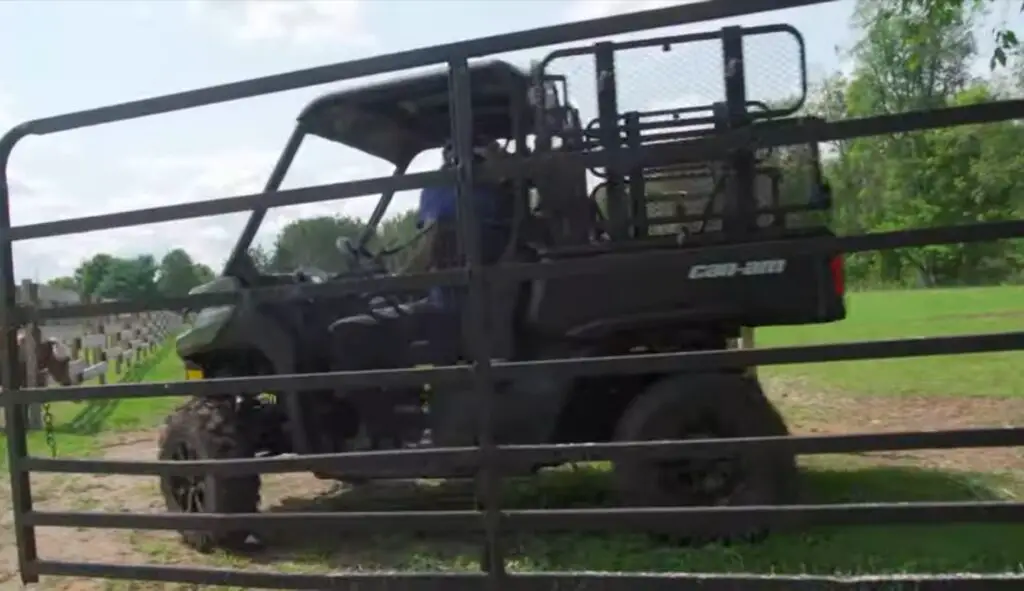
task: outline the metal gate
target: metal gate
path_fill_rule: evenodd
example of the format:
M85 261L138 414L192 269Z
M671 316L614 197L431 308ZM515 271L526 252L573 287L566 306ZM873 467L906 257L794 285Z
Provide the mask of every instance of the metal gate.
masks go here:
M174 384L138 384L19 390L12 368L16 366L15 330L25 322L145 310L194 308L234 303L236 294L208 294L143 302L106 303L34 311L16 306L12 254L14 241L365 195L397 185L392 177L365 180L11 227L7 172L10 153L22 138L170 112L358 77L441 63L448 66L455 149L464 164L452 174L441 172L408 175L401 190L453 182L460 188L460 224L471 224L473 212L465 196L472 181L468 60L481 56L661 27L822 3L828 0L715 0L467 41L303 70L26 122L0 139L0 273L0 322L6 337L2 380L19 561L23 582L36 582L39 576L92 577L293 589L555 589L656 590L660 589L977 588L1020 588L1022 576L921 577L834 579L830 577L673 574L506 573L502 533L569 529L583 531L641 530L669 518L722 523L754 522L769 525L995 522L1024 522L1024 503L980 502L827 505L769 507L501 510L497 496L502 462L583 461L737 451L755 446L783 448L799 454L943 448L1016 446L1024 443L1024 428L616 444L496 447L490 431L489 403L481 404L481 447L404 452L384 452L227 461L151 462L40 458L28 456L23 409L29 404L177 394L196 396L241 393L254 387L291 390L374 383L415 384L424 380L471 383L483 400L490 400L495 380L524 374L542 364L544 371L576 376L737 368L763 365L974 353L1024 349L1024 332L775 348L529 362L490 361L488 336L483 329L488 285L499 277L505 281L603 272L645 264L653 254L626 254L612 259L567 261L550 264L482 265L478 245L467 243L468 265L455 272L308 286L309 297L372 289L427 287L440 281L468 287L472 317L471 343L479 361L472 365L423 369L220 379ZM437 459L480 465L485 492L482 511L261 515L123 514L34 511L29 479L30 472L150 475L216 473L229 475L339 470L371 462L415 463ZM484 572L465 574L276 574L188 567L86 564L39 559L34 528L41 526L170 530L234 528L270 523L296 527L315 523L356 532L402 531L406 529L483 532L485 539ZM728 152L731 147L770 147L1024 118L1024 99L986 104L832 122L809 120L797 129L740 129L670 147L644 147L651 157L679 161ZM813 253L842 253L1024 237L1022 220L774 243L772 255L781 257ZM763 245L729 245L656 255L683 265L765 254ZM291 298L293 287L255 289L246 296L269 302ZM567 165L600 164L607 154L561 155Z

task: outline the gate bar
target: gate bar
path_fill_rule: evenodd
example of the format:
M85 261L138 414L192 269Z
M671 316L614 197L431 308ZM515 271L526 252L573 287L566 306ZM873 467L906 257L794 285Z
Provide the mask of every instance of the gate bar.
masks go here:
M495 468L495 445L493 435L493 401L495 386L491 369L491 353L490 332L487 326L490 314L486 290L486 276L482 253L479 212L473 193L475 183L473 115L471 85L468 60L464 58L452 58L449 62L449 111L451 115L452 143L457 160L457 219L459 234L458 238L469 278L468 293L468 314L462 315L462 331L468 338L468 348L471 359L471 383L477 400L480 465L478 491L483 492L485 540L481 562L482 569L491 575L487 580L487 589L499 591L505 571L504 554L499 534L500 520L499 512L501 475Z
M11 241L17 241L83 233L244 212L365 196L384 192L385 190L406 191L451 184L454 180L451 174L441 171L428 171L397 176L387 176L273 191L262 191L255 193L104 214L41 222L12 227L10 231Z
M502 281L524 281L619 272L646 267L682 267L689 264L712 263L735 260L808 255L849 254L859 252L925 246L935 244L967 243L1020 238L1024 233L1024 220L1010 220L949 226L880 232L841 237L827 236L796 238L709 246L685 250L669 249L622 254L607 252L600 257L574 257L542 263L503 263L497 267Z
M247 289L243 292L224 292L206 293L177 297L148 298L144 300L108 302L49 308L38 308L27 306L17 306L23 320L39 322L49 320L165 310L199 309L205 307L237 304L246 299L258 303L271 303L293 300L299 297L306 299L333 297L376 289L395 292L420 290L435 286L462 286L469 282L464 268L454 268L435 271L369 278L354 278L317 284L287 285L271 286Z
M938 336L830 344L708 351L696 351L571 359L510 362L502 361L493 362L491 370L496 379L530 376L530 372L539 372L546 376L632 375L646 373L713 370L761 365L782 365L798 363L916 357L1020 350L1024 344L1024 331L987 334ZM415 385L430 381L462 382L473 371L471 367L458 365L438 367L246 377L158 383L116 384L4 391L3 398L10 404L32 404L72 400L80 401L129 397L140 398L176 395L212 396L246 393L257 387L272 391L287 388L317 390L343 385Z
M573 463L609 461L640 456L654 460L742 453L752 448L769 452L782 451L799 455L817 455L865 452L1011 447L1024 445L1024 426L949 430L819 435L803 435L662 441L520 445L497 446L496 450L500 466L531 464L546 462ZM474 465L479 463L480 455L477 447L443 448L376 451L308 455L300 457L276 457L223 460L153 461L28 457L23 461L23 469L32 472L127 475L174 475L189 476L211 474L230 476L338 471L357 472L371 468L383 462L398 463L409 470L443 464Z
M667 523L683 534L691 528L732 528L750 524L770 527L773 531L800 526L890 525L895 524L941 526L953 523L1024 523L1024 501L966 501L955 502L856 503L764 506L713 506L590 508L580 509L520 509L499 511L502 529L512 532L646 532L664 530ZM64 527L112 529L231 531L243 530L260 531L306 530L311 527L326 527L348 532L444 532L461 533L486 531L490 526L483 510L399 511L376 512L248 513L244 514L152 513L33 511L24 515L24 524L34 527Z
M650 251L643 253L608 253L598 259L575 258L544 263L499 263L490 271L494 281L522 281L604 273L625 270L634 270L641 266L665 266L682 267L690 264L723 262L731 259L758 258L764 256L766 251L764 241L734 244L711 245L697 249ZM871 233L842 237L826 236L770 241L771 256L790 256L836 254L943 244L966 243L1018 238L1024 234L1024 219ZM435 285L464 285L469 281L465 269L451 269L407 276L381 277L323 284L307 284L298 289L294 285L249 289L244 296L258 302L271 302L294 298L299 294L309 298L334 296L372 288L376 289L409 290ZM174 298L152 298L153 305L142 302L118 302L78 305L55 308L27 309L30 319L37 321L139 311L191 308L235 303L242 295L213 293Z
M830 121L813 118L798 118L743 127L674 144L652 144L624 150L615 156L625 170L641 165L652 166L713 158L727 158L735 148L750 145L752 149L832 141L868 136L910 132L964 125L991 123L1024 117L1024 98L988 103ZM270 193L258 193L172 205L16 226L11 229L11 240L22 240L246 211L256 207L277 207L335 199L348 198L380 192L382 187L395 187L404 190L451 183L450 175L435 171L298 188ZM603 151L551 153L520 158L514 157L505 163L493 163L483 166L480 172L482 178L523 174L553 160L562 166L607 167L611 156Z

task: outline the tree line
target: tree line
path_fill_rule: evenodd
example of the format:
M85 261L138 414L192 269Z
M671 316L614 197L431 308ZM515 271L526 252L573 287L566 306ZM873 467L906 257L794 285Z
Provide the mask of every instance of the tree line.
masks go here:
M954 127L923 132L861 138L838 142L825 150L824 169L835 198L832 225L840 235L1013 219L1024 215L1024 156L1024 128L1014 120L984 125ZM814 92L806 111L829 120L983 103L1021 95L1024 85L1024 70L1013 31L996 30L996 48L985 76L972 73L972 66L988 56L979 55L976 35L986 2L974 0L859 0L853 13L857 39L848 52L851 73L830 75ZM1019 282L1024 280L1024 245L1019 240L988 243L946 245L858 254L848 257L847 269L851 282L864 286L939 286Z
M86 301L117 300L131 300L157 296L177 297L186 295L191 288L213 279L215 273L206 265L195 261L190 254L183 249L174 249L163 256L158 263L153 255L147 254L124 258L105 253L99 253L81 262L70 276L57 277L47 282L51 286L76 292Z
M179 248L168 252L158 261L154 255L146 254L130 257L120 257L105 253L99 253L81 262L71 275L54 278L46 283L51 286L76 292L87 301L142 299L155 296L176 297L187 295L191 289L214 278L215 274L210 267L195 260L186 250ZM292 221L282 229L270 249L256 246L249 251L258 267L267 272L288 272L305 267L312 267L335 273L346 270L346 256L335 244L339 236L356 240L367 229L364 221L350 217L319 216ZM383 221L368 244L371 249L393 246L411 238L416 233L414 212L409 211ZM401 264L404 253L400 252L389 260L389 264Z
M367 229L365 221L349 216L318 216L291 221L282 229L269 249L258 246L250 249L250 254L259 268L273 272L286 272L305 267L313 267L327 272L338 273L347 270L348 255L337 247L337 240L343 237L354 241L359 239ZM367 243L370 250L388 249L405 244L416 236L416 212L409 210L383 220ZM401 251L384 261L393 269L405 262L408 251Z

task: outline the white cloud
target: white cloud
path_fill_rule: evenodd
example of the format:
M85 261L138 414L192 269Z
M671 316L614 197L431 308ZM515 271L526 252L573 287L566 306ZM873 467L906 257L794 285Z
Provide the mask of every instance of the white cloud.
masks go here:
M29 278L40 281L71 273L83 259L102 252L124 257L150 253L157 257L174 248L185 248L199 261L215 267L221 264L244 222L245 214L232 215L132 227L16 242L14 247L15 271L19 279ZM174 185L128 183L127 187L115 194L100 198L87 199L68 187L46 177L17 175L12 180L12 221L15 226L192 201L217 196L226 196L225 192L199 194L174 191Z
M83 199L64 186L43 176L17 176L12 183L12 217L15 225L185 203L260 192L278 156L276 151L245 148L204 153L132 157L122 161L116 170L120 176L118 193L92 199ZM215 217L200 218L20 242L15 244L15 268L18 277L39 280L70 274L81 260L101 251L123 257L151 253L158 257L174 248L184 248L196 259L218 270L234 245L249 214L245 212ZM391 171L382 161L361 161L351 157L338 159L338 152L307 155L303 149L289 173L283 188L326 184L386 175ZM358 198L306 204L270 210L260 228L256 241L269 247L280 230L291 221L306 217L325 215L348 215L366 219L377 202L377 195ZM389 217L415 205L415 193L398 194L388 210Z
M576 0L568 6L568 16L570 20L585 20L605 17L619 14L664 8L669 6L692 3L700 0Z
M364 46L374 43L374 37L366 28L362 18L361 0L234 0L230 1L190 0L187 5L190 16L205 21L226 32L234 39L241 42L283 41L298 45L325 43Z
M183 203L190 203L231 196L258 193L263 187L279 154L278 148L238 148L204 152L123 156L82 179L68 159L34 158L36 150L17 149L11 172L12 222L15 226ZM249 214L244 212L222 216L194 219L26 241L15 243L15 268L18 278L46 279L71 273L81 260L101 252L127 256L149 253L159 256L174 248L185 248L199 261L219 269L233 246ZM365 156L360 158L334 144L309 142L309 151L305 146L291 168L283 188L324 184L388 175L391 167ZM271 209L256 238L269 247L280 228L301 217L343 214L366 218L378 199L373 196ZM408 207L408 198L402 198L389 209L389 214ZM91 186L81 180L97 181L100 187ZM9 117L0 112L0 125Z

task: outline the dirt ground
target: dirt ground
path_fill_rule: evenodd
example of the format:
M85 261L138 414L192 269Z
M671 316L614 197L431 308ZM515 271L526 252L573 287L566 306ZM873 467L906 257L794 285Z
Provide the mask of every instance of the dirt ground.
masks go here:
M1004 426L1024 424L1024 399L929 397L858 398L813 390L797 379L774 379L766 381L772 397L785 413L795 434L936 430L955 428ZM156 512L162 510L153 479L125 476L94 476L36 475L32 481L37 508L45 510ZM40 528L37 532L40 557L76 561L127 563L153 562L153 552L140 546L130 531ZM870 463L917 466L957 471L1024 472L1024 456L1016 449L996 449L978 450L918 451L869 454ZM0 489L0 590L21 588L17 573L17 560L10 508L9 482L4 474ZM269 508L290 497L313 497L327 492L338 485L303 475L270 476L264 480L264 505ZM105 456L118 459L154 458L156 431L120 434L105 446ZM83 581L49 581L41 588L66 590L104 589L103 584ZM172 556L160 555L161 562L188 562L191 555L184 550ZM176 539L175 533L145 533L148 538Z

